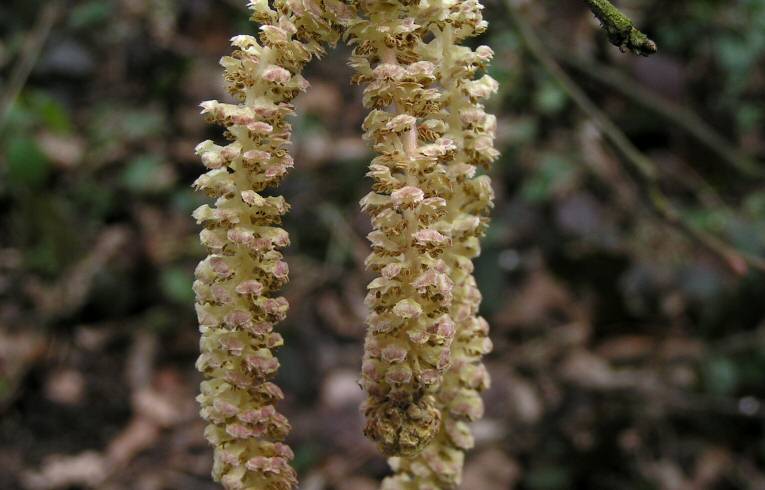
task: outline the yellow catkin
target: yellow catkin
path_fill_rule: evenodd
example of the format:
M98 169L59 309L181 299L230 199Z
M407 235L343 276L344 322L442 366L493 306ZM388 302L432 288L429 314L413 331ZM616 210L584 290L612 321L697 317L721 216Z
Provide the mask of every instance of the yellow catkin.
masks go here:
M391 457L390 462L395 474L383 482L383 490L436 490L454 488L460 483L465 451L473 447L473 439L467 423L482 417L483 404L479 393L489 386L488 374L481 361L482 356L491 350L487 322L477 315L481 297L475 282L471 260L480 253L479 239L488 225L487 215L492 206L493 195L488 176L476 176L477 168L485 168L499 156L493 145L496 128L496 118L486 113L480 101L497 91L497 82L487 75L478 76L479 71L485 70L494 53L485 45L473 50L458 43L484 31L487 26L481 15L482 6L476 1L442 0L417 3L420 8L410 10L415 23L427 28L432 35L430 42L419 44L416 50L418 59L433 62L438 85L443 89L441 120L446 127L443 135L456 146L455 157L446 164L446 172L450 179L452 192L447 196L447 211L440 220L449 231L450 245L443 253L454 285L452 307L449 313L455 324L456 332L451 347L451 364L436 395L436 405L442 414L439 432L432 442L417 456Z
M203 205L193 215L204 228L199 237L211 254L198 265L194 286L201 336L198 368L205 376L198 399L203 417L209 424L204 434L215 449L213 477L229 490L289 490L297 485L296 473L290 464L294 454L283 441L290 429L287 419L276 410L274 404L283 397L281 390L270 381L280 365L272 351L283 344L282 336L272 330L286 316L288 301L274 293L288 281L288 267L279 250L289 244L288 233L278 226L289 207L282 197L260 195L264 190L277 185L294 164L287 150L291 128L286 118L294 113L290 101L309 86L300 74L306 62L323 53L323 44L334 43L353 12L345 3L335 0L276 0L271 8L267 0L252 0L253 20L261 24L259 37L237 36L233 38L234 53L221 59L229 92L240 102L236 105L210 101L201 104L207 120L225 126L226 146L204 141L196 149L208 171L193 186L216 199L213 206Z
M479 1L437 0L275 0L253 0L253 19L262 24L260 38L236 36L234 55L222 59L230 92L241 101L238 105L207 102L202 105L209 120L225 126L229 144L202 143L197 150L209 170L194 185L217 199L215 206L202 206L193 214L205 227L200 237L211 253L198 267L195 287L202 340L198 368L206 375L199 400L208 425L206 435L215 449L214 477L228 489L290 489L297 484L290 450L283 442L290 424L273 406L282 393L270 380L279 365L272 351L284 342L272 327L286 315L287 301L273 294L287 281L287 265L278 249L288 245L288 234L278 226L289 207L281 197L264 197L259 193L278 183L293 163L286 150L291 129L285 118L292 114L291 100L308 85L300 75L304 65L344 32L353 47L354 82L364 85L364 105L371 110L364 123L365 138L377 155L369 167L374 189L360 203L373 222L372 251L366 265L379 276L369 284L366 302L370 309L361 383L368 396L363 408L366 418L365 433L388 455L395 474L383 482L383 489L449 489L459 484L464 453L473 443L467 423L483 415L480 393L490 382L480 357L491 350L487 323L477 315L480 297L472 272L472 260L480 251L479 240L487 226L493 195L488 177L475 175L499 156L493 145L497 119L485 113L480 101L497 90L497 83L486 75L476 78L494 55L487 46L472 50L458 43L485 30Z
M477 1L391 1L359 2L359 17L349 29L348 36L355 46L350 65L357 71L353 81L365 85L364 103L371 111L364 124L365 136L378 156L373 160L368 174L373 180L373 191L360 202L371 218L375 230L369 235L373 251L367 261L368 267L380 275L369 286L367 301L370 311L361 382L368 395L363 408L366 418L365 433L388 455L414 458L447 430L457 435L467 432L463 421L477 418L483 410L477 391L489 382L484 368L473 360L476 349L479 357L490 349L485 322L475 317L480 298L472 276L472 258L479 253L478 239L487 225L485 216L493 197L487 177L475 177L476 166L485 166L498 156L492 145L495 119L484 113L478 100L497 88L491 78L473 79L474 72L486 65L492 54L483 47L474 52L455 43L486 28ZM401 475L394 481L404 481L410 465L393 459Z

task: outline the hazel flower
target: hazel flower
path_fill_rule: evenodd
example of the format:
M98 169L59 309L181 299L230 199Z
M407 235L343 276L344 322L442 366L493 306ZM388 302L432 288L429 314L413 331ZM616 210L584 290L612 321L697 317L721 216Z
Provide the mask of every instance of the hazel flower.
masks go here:
M297 486L296 473L289 464L295 455L283 442L290 429L289 421L274 408L284 395L271 381L280 364L273 351L284 343L273 326L286 317L288 302L274 293L287 282L289 269L279 249L289 245L288 233L278 226L289 207L281 196L265 197L259 193L278 184L294 163L287 151L291 127L286 120L292 113L291 100L308 86L300 74L305 63L322 52L324 44L337 42L339 27L353 18L351 8L337 0L322 0L323 9L316 0L276 0L273 10L265 0L252 0L253 19L262 23L259 37L237 36L232 39L235 53L221 60L229 92L241 102L236 105L210 101L202 102L202 113L208 121L224 126L229 144L222 146L206 140L195 149L208 171L193 183L196 189L215 199L214 205L203 205L192 214L204 227L199 238L211 254L197 266L194 287L201 337L197 368L205 375L198 398L202 417L209 423L204 434L215 450L213 477L229 490L252 489L287 490Z
M373 248L366 265L381 276L369 284L366 302L370 309L361 383L368 396L363 408L366 418L365 434L377 443L386 455L415 455L437 435L442 415L436 407L435 395L443 374L450 365L449 353L451 336L432 326L448 318L453 285L442 261L438 258L449 245L451 237L430 226L443 212L450 189L443 168L452 155L447 145L421 138L419 129L422 124L428 136L445 128L436 122L444 96L435 85L434 63L417 59L414 51L426 30L408 14L407 2L365 2L361 7L361 15L349 29L347 34L355 49L350 64L356 71L354 82L365 84L363 102L370 112L364 122L364 137L378 154L372 162L368 176L373 179L372 192L361 201L362 209L371 216L374 230L369 236Z
M431 333L438 333L450 346L450 365L442 377L436 396L436 408L442 413L438 435L417 455L392 457L390 462L395 474L384 481L383 490L453 489L460 483L465 451L472 447L473 439L467 424L483 415L483 403L479 394L489 386L489 376L480 359L492 348L488 335L488 323L477 315L481 297L475 282L471 260L480 253L479 239L484 233L488 223L487 215L492 206L493 194L488 176L477 174L477 168L485 168L500 156L493 146L497 118L486 113L480 101L496 91L498 83L486 75L479 77L478 72L485 69L493 54L490 48L480 47L474 51L458 44L463 40L481 33L487 26L481 15L482 6L476 1L445 0L425 6L412 6L408 11L418 25L427 25L433 36L429 42L417 44L413 56L433 64L436 80L443 89L441 111L434 119L441 121L438 139L449 142L443 165L444 177L452 190L443 196L446 200L445 211L426 228L449 238L440 258L452 284L450 307L440 323L431 327Z
M414 207L424 200L424 192L419 188L412 186L405 186L391 193L392 202L396 208Z

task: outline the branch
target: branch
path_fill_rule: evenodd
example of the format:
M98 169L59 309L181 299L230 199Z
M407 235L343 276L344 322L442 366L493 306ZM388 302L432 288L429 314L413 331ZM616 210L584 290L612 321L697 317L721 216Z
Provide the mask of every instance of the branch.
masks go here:
M635 27L632 21L607 0L585 0L593 14L597 17L606 32L611 43L624 51L628 49L637 55L648 56L655 53L657 49L655 42L650 39L643 33Z
M618 91L647 109L661 116L691 134L699 143L704 145L718 155L720 159L742 174L748 177L762 177L765 173L758 165L757 161L744 153L728 141L693 111L675 102L654 93L612 68L582 58L566 50L555 49L554 54L558 61L571 67L591 78Z
M636 147L632 143L626 136L566 73L547 50L541 40L510 0L504 0L510 17L516 25L525 45L580 109L589 116L595 125L605 137L624 157L621 161L629 166L639 177L646 190L648 201L656 214L667 223L678 228L687 236L721 259L732 270L738 274L745 274L750 267L765 272L765 259L740 250L716 236L694 227L684 220L679 211L661 190L658 184L658 173L656 164Z
M32 30L28 35L22 47L19 59L12 72L9 80L0 97L0 131L4 127L7 117L38 59L42 49L54 24L57 19L61 9L61 1L51 1L42 9Z

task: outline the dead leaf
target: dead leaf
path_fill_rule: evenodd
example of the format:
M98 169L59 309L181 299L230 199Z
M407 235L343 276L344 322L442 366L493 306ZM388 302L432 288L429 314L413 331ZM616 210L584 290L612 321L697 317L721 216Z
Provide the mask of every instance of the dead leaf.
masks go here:
M72 456L53 455L47 458L39 471L26 472L22 478L24 487L28 490L43 490L65 488L72 486L96 487L106 478L109 465L103 456L92 450Z
M498 449L486 449L469 460L464 472L462 488L466 489L495 490L512 490L521 477L522 471L517 462Z

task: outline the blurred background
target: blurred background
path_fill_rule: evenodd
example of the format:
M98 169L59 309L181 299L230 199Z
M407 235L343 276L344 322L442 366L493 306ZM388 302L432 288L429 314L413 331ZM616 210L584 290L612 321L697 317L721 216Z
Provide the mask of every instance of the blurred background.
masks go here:
M502 2L487 1L488 33L475 44L490 44L498 55L491 71L502 87L489 106L499 117L498 146L504 154L492 170L497 197L492 226L476 269L496 350L486 360L495 382L485 395L487 414L475 427L478 442L467 463L464 490L651 489L765 489L765 279L762 256L765 251L765 0L624 0L619 3L659 45L659 54L641 59L612 47L581 0L509 1L516 12L515 22ZM210 453L194 399L200 378L195 369L198 335L191 288L193 268L204 255L190 211L206 201L189 187L203 169L192 151L198 142L221 135L198 117L199 101L225 97L218 59L229 51L230 36L254 32L242 0L4 0L0 7L0 489L212 490ZM278 381L288 396L282 407L295 426L291 437L303 490L371 490L387 471L385 462L362 436L358 405L363 396L356 383L362 350L368 222L356 205L370 187L364 175L370 156L359 135L364 114L359 90L349 87L348 49L342 45L307 70L312 89L297 100L294 153L297 166L280 189L294 206L286 222L293 244L287 251L293 277L285 293L292 306L282 330L286 338ZM590 97L600 114L585 113L571 95ZM572 79L563 84L558 66Z

